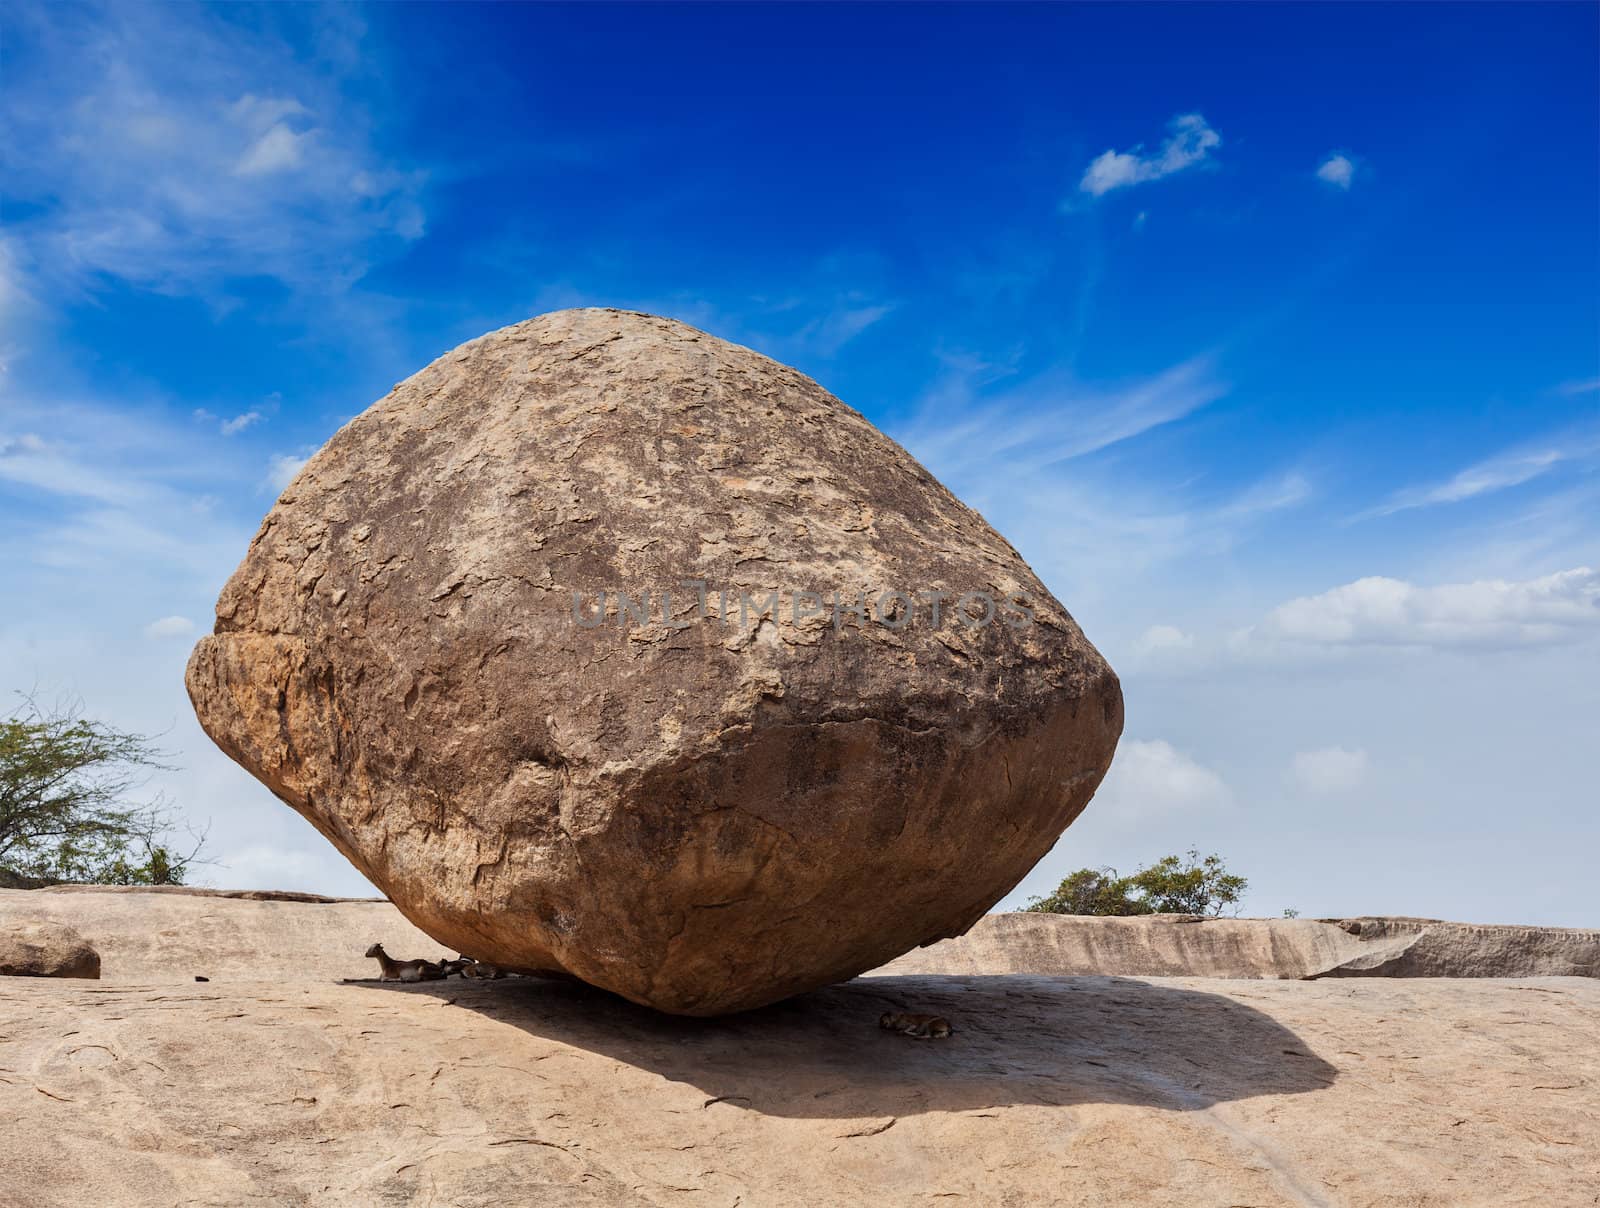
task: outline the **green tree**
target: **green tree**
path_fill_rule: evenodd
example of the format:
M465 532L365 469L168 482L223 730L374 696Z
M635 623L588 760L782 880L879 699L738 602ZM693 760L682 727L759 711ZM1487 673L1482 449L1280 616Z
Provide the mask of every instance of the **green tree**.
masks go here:
M1132 898L1133 887L1131 878L1119 877L1113 868L1094 869L1084 868L1071 874L1061 882L1055 892L1046 897L1035 899L1024 908L1029 911L1062 914L1103 916L1127 916L1151 913L1143 902Z
M146 737L84 718L78 705L42 709L32 697L24 696L24 708L0 721L0 867L21 883L181 884L204 844L204 835L191 835L193 847L184 855L170 843L171 811L161 800L142 805L126 800L148 772L165 769L162 752Z
M1230 906L1237 914L1237 906L1248 884L1244 877L1228 873L1219 855L1200 856L1193 848L1183 856L1170 855L1127 877L1120 877L1114 868L1080 869L1063 880L1052 895L1034 899L1024 908L1029 911L1079 915L1124 916L1170 913L1218 916Z
M1137 873L1129 880L1154 913L1174 913L1219 916L1225 908L1233 907L1237 913L1237 904L1247 886L1246 878L1227 873L1220 856L1214 854L1201 858L1196 850L1192 849L1183 856L1169 855Z

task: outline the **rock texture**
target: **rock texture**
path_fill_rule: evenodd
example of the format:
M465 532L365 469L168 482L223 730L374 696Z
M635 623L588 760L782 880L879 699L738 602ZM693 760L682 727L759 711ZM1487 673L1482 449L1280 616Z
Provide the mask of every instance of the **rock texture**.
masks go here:
M1295 979L1328 976L1405 977L1487 977L1600 976L1600 930L1476 925L1384 917L1342 920L1143 918L1085 918L1019 913L988 915L963 936L906 954L874 971L878 975L1096 975L1254 979ZM105 980L137 984L190 982L196 973L218 982L368 978L376 968L362 953L376 941L400 958L437 959L454 955L414 927L388 902L259 891L219 891L185 888L58 887L34 892L0 892L0 930L26 923L60 924L94 936Z
M101 980L119 983L193 983L194 976L204 976L214 983L279 980L328 982L377 976L376 963L362 955L371 944L380 943L399 959L437 959L454 955L416 929L389 902L324 899L292 894L219 894L205 890L95 887L60 887L48 890L0 891L0 938L13 926L38 925L93 935Z
M388 903L278 901L176 891L0 892L0 934L20 918L71 919L105 949L105 979L95 985L39 979L0 981L0 1204L47 1208L237 1205L627 1206L1017 1205L1384 1205L1418 1207L1591 1204L1600 1181L1600 980L1579 978L1250 981L1203 978L1051 977L1005 971L1048 954L1036 916L1008 916L1018 927L978 926L960 944L985 959L964 972L869 976L755 1012L714 1020L669 1018L580 986L540 980L341 986L333 977L371 974L360 953L373 936L412 956L427 942ZM876 1027L884 1010L940 1013L956 1033L939 1043L897 1038ZM1315 921L1231 920L1220 948L1251 953L1242 929L1299 936ZM1115 934L1124 920L1086 920L1083 933ZM956 943L917 954L948 959ZM1099 952L1133 951L1102 939Z
M759 1011L714 1020L669 1018L579 986L529 980L389 986L273 981L150 987L18 979L0 983L0 1203L36 1207L222 1205L680 1208L960 1205L1216 1205L1440 1208L1591 1205L1600 1183L1600 983L1590 979L1259 981L930 976L865 978ZM878 1029L880 1012L907 1009L947 1015L958 1031L945 1042L913 1041Z
M44 919L23 917L10 919L0 918L0 976L98 979L100 975L100 957L94 948L71 926ZM0 891L9 894L17 891Z
M1011 547L866 420L796 371L673 321L609 310L549 314L475 340L440 358L342 429L283 493L218 602L216 629L193 652L187 682L201 724L222 748L310 820L418 926L446 946L512 969L561 971L665 1011L706 1015L756 1006L864 971L910 948L963 932L1026 873L1086 804L1107 768L1123 722L1117 677Z
M1600 930L1460 923L1429 919L1366 916L1361 918L1323 921L1357 938L1360 946L1352 957L1314 975L1319 976L1458 977L1508 977L1567 976L1600 977Z
M1011 912L986 916L966 934L898 958L879 972L910 974L1105 974L1142 977L1297 978L1338 977L1483 977L1600 976L1600 930L1463 924L1435 920L1383 917L1341 920L1204 918L1193 916L1103 918Z

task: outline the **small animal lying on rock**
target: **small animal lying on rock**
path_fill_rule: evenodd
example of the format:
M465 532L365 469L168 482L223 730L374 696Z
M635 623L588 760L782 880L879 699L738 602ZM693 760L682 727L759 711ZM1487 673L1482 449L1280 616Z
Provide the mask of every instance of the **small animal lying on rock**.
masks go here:
M411 983L427 980L438 980L446 976L444 968L445 962L433 962L425 960L396 961L387 955L381 944L375 943L364 954L379 961L381 972L380 981L397 981Z
M440 961L416 960L396 961L387 954L381 944L375 943L364 954L379 961L381 972L380 981L396 981L410 983L432 980L439 980L458 975L464 978L489 980L505 978L507 974L497 967L463 955ZM367 979L344 979L348 981Z
M879 1019L880 1028L896 1032L910 1037L922 1039L940 1039L949 1037L953 1030L949 1021L943 1017L924 1014L886 1012Z

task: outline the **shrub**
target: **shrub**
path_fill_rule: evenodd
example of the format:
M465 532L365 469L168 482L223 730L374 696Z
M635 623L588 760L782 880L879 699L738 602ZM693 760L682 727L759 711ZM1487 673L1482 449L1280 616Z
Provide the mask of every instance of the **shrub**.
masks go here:
M1098 870L1083 868L1066 877L1052 895L1032 900L1025 909L1029 911L1063 914L1103 916L1126 916L1151 913L1145 904L1132 897L1132 879L1119 877L1114 869L1104 868Z
M1034 899L1024 908L1028 911L1078 915L1125 916L1167 913L1219 916L1226 907L1237 913L1237 905L1248 885L1245 877L1228 873L1220 856L1214 854L1201 858L1193 848L1182 856L1170 855L1127 877L1120 877L1113 868L1081 869L1067 876L1050 896Z
M167 840L171 812L159 801L140 805L125 800L144 772L164 768L160 753L148 738L85 719L77 706L45 710L27 696L24 709L0 721L0 865L12 883L182 884L190 864L196 861L205 838L199 835L187 855L180 854Z

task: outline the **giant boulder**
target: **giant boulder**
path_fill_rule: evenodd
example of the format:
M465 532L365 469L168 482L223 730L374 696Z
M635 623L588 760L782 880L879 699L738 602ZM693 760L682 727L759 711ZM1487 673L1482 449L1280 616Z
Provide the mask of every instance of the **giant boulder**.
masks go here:
M421 929L449 947L515 970L568 974L662 1010L702 1016L758 1006L874 967L913 947L961 933L1021 879L1087 803L1108 767L1123 721L1117 677L1012 547L867 420L797 371L672 320L604 309L548 314L470 341L431 364L341 429L283 492L218 601L215 631L195 647L186 681L201 724L222 749L316 826Z

